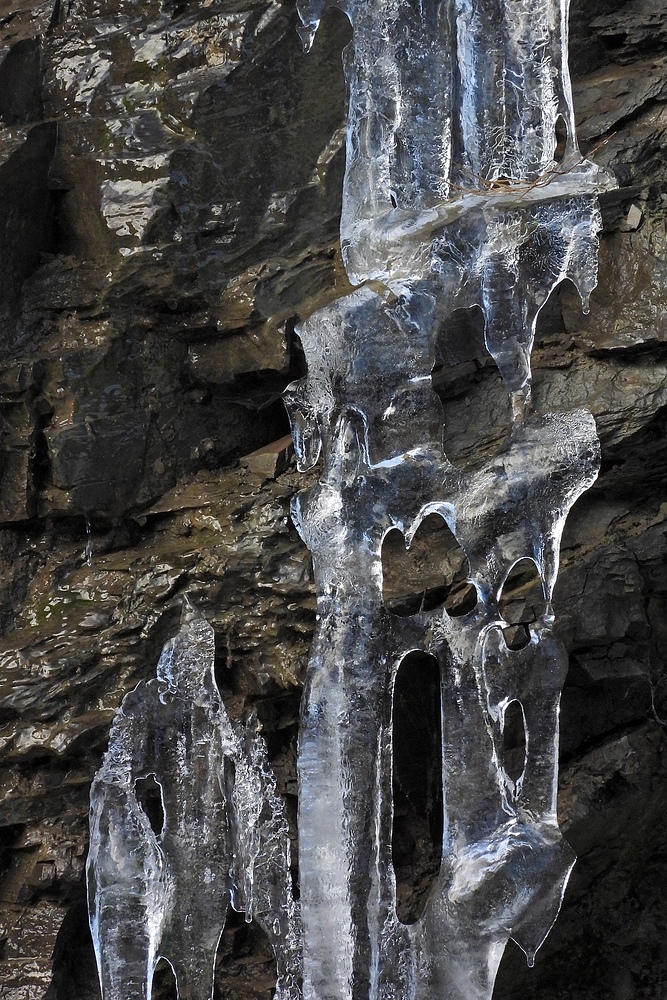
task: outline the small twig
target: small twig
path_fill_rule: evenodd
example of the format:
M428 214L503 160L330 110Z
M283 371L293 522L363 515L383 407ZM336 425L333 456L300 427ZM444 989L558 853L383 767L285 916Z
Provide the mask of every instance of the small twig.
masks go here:
M566 175L589 159L617 135L616 130L600 141L590 150L586 154L582 154L576 161L563 170L557 168L542 175L531 182L514 182L507 178L498 178L491 181L473 174L461 165L454 164L463 177L467 176L476 183L477 187L467 188L450 181L450 187L463 194L483 194L496 189L515 189L522 192L518 202L522 201L534 188L548 186L554 179Z

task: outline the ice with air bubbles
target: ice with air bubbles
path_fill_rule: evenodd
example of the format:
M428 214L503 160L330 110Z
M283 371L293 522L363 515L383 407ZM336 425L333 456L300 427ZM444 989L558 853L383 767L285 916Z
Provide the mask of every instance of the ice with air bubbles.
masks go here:
M192 615L162 654L156 679L129 693L120 709L91 796L90 911L104 1000L149 999L153 971L159 956L173 964L181 999L212 998L215 951L230 904L260 922L273 944L278 972L277 997L308 1000L491 1000L497 967L510 937L532 962L558 914L574 857L558 828L556 813L559 702L568 659L553 630L560 541L568 511L598 475L599 449L593 417L586 411L540 412L531 406L531 351L539 312L565 278L576 284L586 310L597 276L598 194L612 182L578 150L567 61L568 0L336 0L352 24L352 39L344 55L349 107L341 231L342 256L354 290L311 315L299 328L309 373L285 391L299 470L318 469L316 483L293 498L292 517L314 560L318 615L302 704L298 756L300 903L293 902L287 823L259 735L231 724L212 677L213 637L209 625ZM393 693L399 668L417 650L436 658L440 678L442 822L441 864L419 918L409 925L399 920L392 850ZM511 400L512 424L503 446L481 466L459 470L443 450L443 411L430 376L455 310L473 305L484 314L485 341ZM445 523L464 552L473 600L463 614L451 615L444 606L400 616L383 602L383 542L397 530L409 549L423 521L435 515ZM518 646L508 641L500 594L514 566L531 559L541 579L544 607ZM510 713L518 713L524 728L524 758L517 774L509 765L504 736ZM137 795L137 781L152 775L161 793L162 828L154 829ZM311 45L327 0L299 0L305 46Z

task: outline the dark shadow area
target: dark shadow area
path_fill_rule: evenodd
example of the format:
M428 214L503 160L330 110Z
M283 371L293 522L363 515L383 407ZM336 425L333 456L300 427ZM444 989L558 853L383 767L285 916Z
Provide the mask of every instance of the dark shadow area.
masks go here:
M307 230L316 221L322 240L336 239L340 206L344 153L333 149L329 160L337 159L336 169L323 169L324 184L312 187L307 186L322 157L321 135L333 135L344 122L346 101L341 52L352 36L348 19L337 10L325 13L310 53L305 54L296 30L285 30L283 13L272 28L257 41L258 52L222 83L213 85L201 95L192 120L198 144L185 144L171 156L172 177L178 178L170 190L174 213L171 224L185 225L201 247L217 244L222 230L233 237L226 236L225 252L245 248L248 260L262 260L272 242L282 239L281 227L290 216L296 221L296 240L306 246L314 234ZM196 213L207 213L206 204L194 205L190 188L207 191L207 201L223 205L227 211L215 226L204 216L198 226ZM276 192L286 192L286 199L275 199ZM302 188L296 200L289 194ZM288 286L280 294L289 296Z
M476 608L478 601L478 594L474 585L468 581L464 581L453 585L447 596L444 606L449 616L455 618L464 616L470 613Z
M169 962L162 958L158 963L155 970L153 984L153 993L152 1000L178 1000L176 980L173 970Z
M138 801L148 818L152 829L156 836L160 835L164 827L165 817L162 796L162 789L154 774L152 773L135 781L135 793Z
M436 391L445 386L449 385L465 373L459 366L476 363L475 367L482 367L486 362L493 363L484 344L484 317L481 309L477 306L455 310L445 321L439 333L436 345L436 361L432 376Z
M57 127L55 123L44 123L35 126L30 130L24 143L7 156L0 165L0 252L3 262L0 278L0 316L8 320L17 306L23 282L36 270L44 253L50 252L55 248L56 230L54 197L48 186L48 174L56 147ZM6 336L5 347L10 357L16 336Z
M517 623L503 630L504 640L509 650L516 651L525 648L530 642L530 631L527 623Z
M660 407L650 419L633 435L616 444L604 448L600 476L604 478L604 486L608 496L632 500L636 497L637 483L641 482L644 490L665 490L665 463L667 463L667 407ZM620 364L616 370L620 376L623 369Z
M441 861L443 826L441 694L439 665L435 657L421 652L411 652L400 664L394 686L392 720L393 770L393 798L392 857L397 883L397 916L405 924L415 923L423 911L429 891L439 873Z
M256 922L246 923L245 918L230 908L216 958L216 976L214 1000L268 1000L273 994L277 978L275 958L268 938ZM99 983L85 900L81 899L70 907L59 932L53 956L53 980L42 1000L100 1000ZM156 967L153 984L153 1000L177 1000L176 982L173 970L168 961L161 959Z
M14 43L0 64L0 120L7 125L16 124L39 120L43 115L42 90L42 79L40 42L38 38L27 38Z
M20 838L24 830L24 824L15 824L11 825L0 827L0 883L12 865L13 853L13 849Z
M557 143L554 158L555 162L558 164L562 162L564 157L568 135L567 125L562 115L559 115L556 121L555 130Z
M275 989L277 978L275 957L267 936L255 921L247 923L244 916L230 908L225 928L221 938L216 959L216 975L214 1000L269 1000Z
M96 962L88 920L88 914L85 898L81 898L69 908L57 937L53 957L53 980L43 1000L99 1000L100 993Z
M561 700L560 729L560 753L562 761L598 746L614 735L654 717L654 707L661 719L665 718L664 706L659 704L659 693L652 689L651 679L647 675L621 670L619 677L613 674L614 662L606 650L595 649L593 663L599 664L601 675L596 681L592 679L589 665L582 661L587 650L578 651L570 657L570 665Z

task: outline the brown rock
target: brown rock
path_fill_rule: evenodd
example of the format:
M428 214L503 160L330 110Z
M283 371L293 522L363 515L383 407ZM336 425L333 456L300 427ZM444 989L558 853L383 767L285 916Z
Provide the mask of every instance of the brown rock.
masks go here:
M290 434L245 456L241 460L241 464L245 466L253 473L259 475L265 479L275 479L287 468L294 453L293 440Z

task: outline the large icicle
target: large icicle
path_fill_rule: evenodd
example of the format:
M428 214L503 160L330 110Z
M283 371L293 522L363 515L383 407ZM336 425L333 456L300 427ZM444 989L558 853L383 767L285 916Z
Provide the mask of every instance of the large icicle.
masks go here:
M556 804L559 699L568 659L553 634L552 599L561 535L568 510L598 474L598 447L593 418L586 412L530 415L530 356L538 314L556 285L567 277L578 286L585 308L597 277L598 192L609 182L577 149L567 59L567 0L339 0L354 29L346 60L350 107L341 232L342 253L352 282L369 283L310 317L300 329L309 373L285 393L301 470L324 460L318 484L294 499L293 518L312 554L318 591L318 621L304 698L298 771L301 900L304 928L304 997L310 1000L490 1000L499 960L511 936L532 960L556 917L574 858L557 829ZM409 927L398 920L392 858L392 699L398 666L415 649L436 656L441 675L443 823L442 863L420 919ZM512 399L513 429L500 453L479 471L465 475L450 464L442 450L442 412L429 377L452 311L474 305L484 312L486 341ZM451 618L444 609L398 618L382 604L382 540L398 527L408 547L423 519L435 512L445 520L467 557L478 604L467 615ZM546 607L522 650L508 647L499 603L502 587L516 562L533 559L542 579ZM527 733L523 772L511 781L503 763L505 713L517 701ZM306 42L317 28L327 0L300 0ZM566 133L561 159L556 163L558 120Z
M590 161L582 160L577 146L567 56L567 0L298 0L306 39L311 40L327 5L342 7L353 26L353 38L344 60L349 91L347 154L340 241L352 281L429 274L431 235L434 229L476 208L548 201L571 194L595 193L609 181ZM567 136L558 163L556 125L559 119ZM469 244L470 253L479 253L479 239Z
M311 375L291 388L288 403L298 425L301 461L309 465L322 437L325 463L319 483L296 498L292 517L312 552L318 590L318 624L303 707L299 764L301 901L304 925L304 994L309 999L440 997L444 1000L489 1000L498 961L509 935L532 957L554 921L574 858L558 832L555 814L558 704L566 666L565 652L551 634L551 598L556 575L560 537L568 509L596 477L598 456L594 419L584 411L530 418L516 430L500 453L478 472L462 474L447 461L441 446L442 408L429 383L437 332L431 301L418 293L392 304L363 288L312 317L300 330ZM408 928L398 923L391 855L391 691L401 660L415 648L435 655L441 665L445 827L441 873L418 923ZM391 528L401 529L408 545L423 519L434 512L442 515L465 552L479 600L471 613L452 620L443 609L406 618L394 617L382 604L382 541ZM544 617L531 627L528 647L515 651L506 646L498 598L512 566L529 556L540 569L547 603ZM521 703L529 735L526 766L514 792L502 766L502 727L505 707L513 700Z

